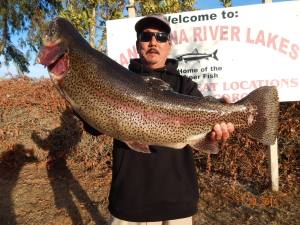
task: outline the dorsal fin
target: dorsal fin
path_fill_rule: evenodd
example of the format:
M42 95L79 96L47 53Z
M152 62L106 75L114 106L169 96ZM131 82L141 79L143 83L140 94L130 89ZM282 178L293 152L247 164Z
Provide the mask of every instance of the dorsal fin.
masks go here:
M193 54L197 54L198 53L198 49L196 47L192 52Z

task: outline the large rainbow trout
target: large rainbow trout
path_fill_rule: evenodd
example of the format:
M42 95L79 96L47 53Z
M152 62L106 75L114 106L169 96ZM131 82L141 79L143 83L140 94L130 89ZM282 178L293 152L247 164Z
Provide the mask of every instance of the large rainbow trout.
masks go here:
M62 18L56 18L49 25L43 37L43 43L38 56L38 62L47 66L50 76L62 94L80 116L90 125L101 132L124 142L134 150L142 152L149 152L149 145L160 145L180 149L187 145L203 152L218 153L218 143L210 141L207 135L216 123L227 122L233 123L235 127L244 130L251 137L267 145L274 143L277 132L279 103L276 87L260 87L235 104L225 104L203 98L183 95L173 92L166 83L156 78L139 76L129 71L105 55L90 46L70 22Z

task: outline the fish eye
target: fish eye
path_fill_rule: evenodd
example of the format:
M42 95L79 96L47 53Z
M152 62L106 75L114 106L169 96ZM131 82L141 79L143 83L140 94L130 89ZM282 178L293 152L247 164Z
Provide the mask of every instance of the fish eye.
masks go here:
M54 26L53 25L49 27L48 32L48 36L54 36L56 34L56 30Z
M56 32L56 30L52 27L50 30L50 35L52 35L53 36Z

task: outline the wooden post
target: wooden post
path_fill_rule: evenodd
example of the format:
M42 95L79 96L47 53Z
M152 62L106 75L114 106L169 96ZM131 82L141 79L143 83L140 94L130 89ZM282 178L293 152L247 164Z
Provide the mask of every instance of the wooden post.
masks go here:
M279 175L278 158L278 145L277 140L276 138L276 142L272 145L269 146L269 153L268 157L269 163L269 170L271 178L272 191L279 191Z
M279 176L278 157L278 149L277 138L275 142L273 145L269 146L269 152L268 156L269 166L269 170L271 179L272 191L278 191L279 189ZM272 0L262 0L263 3L272 3Z
M135 5L135 1L133 0L129 0L128 5L126 7L128 12L128 16L129 18L136 17Z

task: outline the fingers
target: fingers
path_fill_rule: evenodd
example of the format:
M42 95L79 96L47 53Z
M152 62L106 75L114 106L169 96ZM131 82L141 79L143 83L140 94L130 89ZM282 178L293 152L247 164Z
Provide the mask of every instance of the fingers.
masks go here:
M216 124L213 128L213 132L215 133L214 138L214 139L218 141L221 140L222 136L222 130L220 124Z
M227 123L222 122L221 124L216 124L213 128L212 132L211 133L211 140L216 141L226 141L230 136L230 135L234 130L234 125L231 123Z
M223 95L221 99L221 102L228 104L232 102L231 101L229 97L225 95Z
M213 129L213 131L211 131L210 136L211 141L214 141L212 142L217 141L216 137L216 133Z
M221 123L221 130L222 134L221 135L221 139L222 141L226 141L229 137L229 132L227 126L227 124L223 123Z

